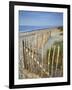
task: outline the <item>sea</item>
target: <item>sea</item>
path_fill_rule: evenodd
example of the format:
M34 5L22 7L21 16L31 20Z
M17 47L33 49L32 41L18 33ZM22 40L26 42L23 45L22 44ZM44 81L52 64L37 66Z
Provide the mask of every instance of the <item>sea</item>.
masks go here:
M19 31L22 32L29 32L37 30L49 28L54 28L58 26L28 26L20 25L19 27Z

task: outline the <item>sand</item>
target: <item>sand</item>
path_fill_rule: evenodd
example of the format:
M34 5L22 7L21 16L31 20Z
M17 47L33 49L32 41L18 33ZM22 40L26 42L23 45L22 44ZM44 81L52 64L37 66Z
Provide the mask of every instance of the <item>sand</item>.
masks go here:
M56 41L62 41L63 39L63 35L59 35L62 33L64 33L59 30L60 29L54 28L55 29L51 28L53 29L48 29L38 30L30 32L24 32L26 33L22 32L19 32L19 54L20 68L20 73L24 74L23 68L24 70L24 64L23 59L24 61L23 54L23 46L22 41L26 42L26 44L25 42L26 46L30 48L35 51L41 55L42 55L42 47L43 49L43 55L44 57L42 58L46 57L46 53L47 49L51 47L54 43ZM31 74L32 73L28 74L31 75Z

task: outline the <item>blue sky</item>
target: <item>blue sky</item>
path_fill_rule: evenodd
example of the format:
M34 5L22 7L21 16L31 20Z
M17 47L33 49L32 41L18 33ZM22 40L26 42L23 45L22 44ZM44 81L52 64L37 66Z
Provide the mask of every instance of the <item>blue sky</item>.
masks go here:
M23 25L26 26L24 25L29 26L63 26L63 13L53 12L45 12L31 11L19 11L19 25Z

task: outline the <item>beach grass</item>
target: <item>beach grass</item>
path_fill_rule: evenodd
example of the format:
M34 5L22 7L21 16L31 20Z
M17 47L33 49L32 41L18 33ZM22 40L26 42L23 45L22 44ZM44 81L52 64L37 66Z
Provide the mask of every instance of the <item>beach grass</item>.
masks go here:
M53 46L56 46L55 51L54 57L53 68L53 72L55 72L55 69L56 71L57 58L58 51L58 47L59 45L60 49L59 55L57 69L60 71L58 72L62 72L61 75L62 77L63 75L63 41L57 41L59 42L55 42L51 48L50 57L50 59L48 61L49 48L47 51L47 57L46 55L47 59L47 64L49 62L49 73L51 74L52 61L53 52L54 48ZM54 73L53 77L54 75L55 77L55 73ZM56 75L56 76L60 76L58 75Z

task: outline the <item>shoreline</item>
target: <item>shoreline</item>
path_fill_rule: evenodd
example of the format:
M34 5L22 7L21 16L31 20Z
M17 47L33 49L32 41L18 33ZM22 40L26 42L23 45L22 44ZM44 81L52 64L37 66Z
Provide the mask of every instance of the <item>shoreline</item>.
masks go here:
M57 29L61 27L63 28L63 26L57 26L57 27L45 28L38 29L34 29L30 31L18 31L21 33L31 32L36 31L48 30Z

